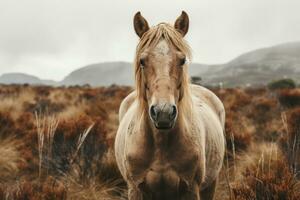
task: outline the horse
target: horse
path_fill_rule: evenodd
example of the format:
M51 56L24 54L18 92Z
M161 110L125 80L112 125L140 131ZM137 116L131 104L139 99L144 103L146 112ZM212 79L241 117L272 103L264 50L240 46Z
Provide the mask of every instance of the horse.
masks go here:
M174 25L163 23L150 27L140 12L136 13L133 21L135 31L139 38L134 62L135 84L135 90L122 101L119 110L119 124L114 146L116 161L121 174L128 185L128 200L134 200L162 199L195 200L203 199L208 200L213 200L218 177L223 163L225 148L224 130L225 110L219 98L211 91L201 86L191 84L188 75L188 64L191 60L191 49L184 38L189 29L189 18L186 12L182 11L181 15L177 18Z

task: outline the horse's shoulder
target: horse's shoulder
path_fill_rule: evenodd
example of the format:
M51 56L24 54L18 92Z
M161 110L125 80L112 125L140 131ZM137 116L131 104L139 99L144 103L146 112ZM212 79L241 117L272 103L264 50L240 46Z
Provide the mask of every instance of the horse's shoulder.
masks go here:
M225 120L225 109L223 104L221 100L210 90L202 86L192 84L190 85L192 93L192 94L211 107L216 113L220 119L222 123L223 124Z
M136 97L136 91L133 91L124 98L120 105L119 112L119 121L120 123L122 119L134 101Z

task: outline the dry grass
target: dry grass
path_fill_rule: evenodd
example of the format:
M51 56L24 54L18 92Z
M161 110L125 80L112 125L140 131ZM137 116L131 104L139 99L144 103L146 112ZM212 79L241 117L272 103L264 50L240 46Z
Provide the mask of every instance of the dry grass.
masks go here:
M232 189L234 195L234 199L247 199L251 200L260 199L266 200L273 199L280 199L295 200L300 197L300 183L297 179L295 174L292 172L287 164L286 158L282 155L281 150L277 148L276 144L271 144L267 145L264 145L259 148L261 150L260 154L253 155L244 161L245 162L241 165L240 174L240 178L238 181L234 181Z
M294 108L296 109L289 110L283 113L282 114L282 120L284 125L285 131L283 135L281 136L280 141L281 146L284 152L285 153L290 166L296 173L299 172L300 168L300 108Z
M5 181L8 177L13 176L17 174L19 170L19 166L24 160L21 156L19 150L17 149L21 148L21 143L15 139L11 138L7 138L5 139L0 139L0 182Z
M97 200L101 199L106 200L119 200L126 199L126 189L123 185L123 180L121 179L102 180L98 180L94 178L89 179L88 182L82 182L81 178L79 177L81 173L76 173L76 169L75 172L73 169L73 172L65 177L65 181L64 181L68 186L67 185L68 191L68 195L66 199L73 200Z
M287 89L279 91L278 98L279 101L282 106L290 108L292 107L296 107L300 106L300 89L292 89L288 90Z
M0 199L54 200L79 199L87 200L98 199L126 199L126 186L117 168L113 150L113 145L118 123L118 108L122 100L132 89L128 87L113 86L105 88L75 87L65 88L18 86L0 86ZM300 89L276 91L276 95L264 88L250 89L212 89L224 102L227 113L226 120L226 136L227 146L226 157L217 189L216 200L268 200L285 199L290 200L299 199L299 172L300 158L299 154L300 122L300 110L297 98Z

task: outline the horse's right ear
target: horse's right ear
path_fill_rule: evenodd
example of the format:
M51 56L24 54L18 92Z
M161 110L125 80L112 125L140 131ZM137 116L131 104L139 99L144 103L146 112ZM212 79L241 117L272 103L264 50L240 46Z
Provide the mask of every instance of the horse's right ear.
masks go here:
M137 12L134 17L134 28L137 35L141 38L145 32L147 32L149 29L148 23L147 23L146 19L142 16L140 12Z

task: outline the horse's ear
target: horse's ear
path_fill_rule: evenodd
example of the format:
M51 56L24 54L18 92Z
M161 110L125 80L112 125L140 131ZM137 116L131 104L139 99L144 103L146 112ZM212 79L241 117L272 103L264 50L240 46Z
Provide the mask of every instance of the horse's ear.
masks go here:
M185 36L188 31L189 27L189 18L186 12L184 11L182 11L182 13L177 19L174 26L176 30L180 32L183 35L181 36Z
M147 23L146 19L142 16L140 12L137 12L134 17L134 28L137 35L141 38L145 32L147 32L149 29L148 23Z

